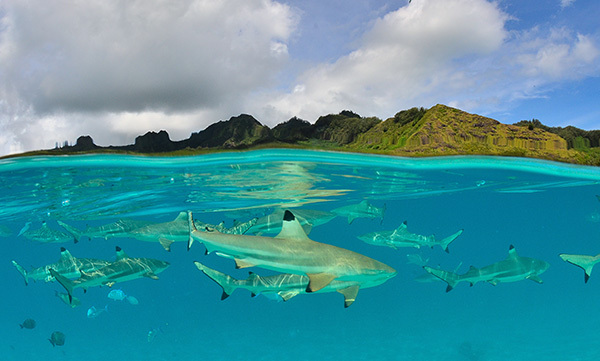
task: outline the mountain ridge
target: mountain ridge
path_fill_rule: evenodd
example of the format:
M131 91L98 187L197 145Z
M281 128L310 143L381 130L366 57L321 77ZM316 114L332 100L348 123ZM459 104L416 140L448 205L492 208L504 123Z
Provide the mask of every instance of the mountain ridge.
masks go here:
M351 111L345 110L338 114L331 114L319 117L314 124L295 117L272 128L262 124L251 115L244 114L214 123L201 131L193 133L188 139L173 142L165 130L148 132L135 138L133 145L101 147L95 144L90 136L80 136L74 145L7 156L1 158L35 155L55 155L104 152L167 155L192 154L219 151L285 147L319 149L404 156L481 155L517 156L547 159L557 161L590 165L600 165L600 149L589 146L598 142L595 131L587 132L573 128L546 127L535 119L511 125L486 117L439 104L428 109L416 108L401 111L384 121L374 117L362 117ZM568 141L559 134L567 134ZM586 135L594 139L586 139Z

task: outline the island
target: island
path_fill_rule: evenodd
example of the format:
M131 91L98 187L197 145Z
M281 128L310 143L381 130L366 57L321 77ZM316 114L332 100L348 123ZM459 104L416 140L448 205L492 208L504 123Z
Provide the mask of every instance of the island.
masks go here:
M427 109L417 107L401 111L385 121L375 117L363 117L349 110L319 117L314 124L296 117L290 119L271 128L262 124L251 115L243 114L215 123L183 140L172 141L166 131L149 132L136 138L134 144L122 146L97 146L90 136L80 136L74 145L57 146L53 149L34 151L0 157L5 158L25 156L100 153L117 153L171 156L201 154L212 152L248 150L266 148L294 148L367 153L411 157L421 157L455 155L488 155L525 157L596 166L600 165L600 130L587 131L572 127L548 127L536 119L521 121L511 125L444 105L439 104Z

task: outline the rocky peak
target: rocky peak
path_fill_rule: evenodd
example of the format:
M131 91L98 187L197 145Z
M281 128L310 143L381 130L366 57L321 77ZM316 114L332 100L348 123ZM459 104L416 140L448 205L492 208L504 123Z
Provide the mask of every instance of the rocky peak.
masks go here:
M76 144L70 148L74 151L86 151L93 150L99 148L98 146L94 144L93 139L88 135L84 136L81 136L77 139Z
M207 148L217 147L232 148L244 148L273 140L273 137L269 128L263 125L250 115L242 114L225 121L220 121L211 125L204 130L200 132L192 134L187 143L190 148L196 148L200 147Z
M166 152L171 151L175 149L175 145L170 139L169 134L164 130L162 130L157 133L152 131L153 132L148 132L142 136L136 137L134 146L133 147L135 151L140 152L149 153L162 152Z

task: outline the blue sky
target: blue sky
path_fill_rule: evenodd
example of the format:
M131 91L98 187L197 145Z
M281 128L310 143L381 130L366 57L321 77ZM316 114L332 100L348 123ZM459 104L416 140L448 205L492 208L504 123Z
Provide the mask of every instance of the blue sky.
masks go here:
M318 116L350 109L364 116L391 117L398 111L415 106L429 107L441 103L509 123L535 118L550 126L574 125L586 129L600 129L600 76L600 5L597 0L500 1L474 0L353 1L285 0L210 0L136 1L96 0L75 3L65 0L4 0L0 5L0 155L51 147L57 142L74 142L79 135L90 135L100 145L131 144L137 134L166 129L174 140L183 139L213 123L243 113L251 114L264 124L273 126L295 116L314 122Z

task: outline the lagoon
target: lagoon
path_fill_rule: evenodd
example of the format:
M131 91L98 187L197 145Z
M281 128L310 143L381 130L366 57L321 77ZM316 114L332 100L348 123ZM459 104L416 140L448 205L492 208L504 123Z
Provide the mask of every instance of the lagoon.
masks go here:
M596 301L600 295L600 278L593 274L586 285L582 270L559 259L558 253L600 254L600 169L531 159L503 157L467 157L409 158L299 150L259 150L184 157L154 157L111 155L12 158L0 161L0 239L3 243L0 271L5 279L0 350L4 360L97 360L116 359L141 360L202 359L213 360L277 360L332 359L410 360L429 359L452 360L591 360L600 357L600 311ZM158 223L173 221L180 212L190 211L203 222L228 226L269 214L278 208L327 211L365 201L386 211L382 219L336 217L311 229L310 239L355 251L394 267L399 274L380 286L360 290L355 303L345 309L339 293L302 294L282 303L240 289L221 302L221 288L196 268L194 260L240 279L246 278L249 270L264 276L274 272L258 268L235 269L233 261L212 254L206 255L200 244L187 251L185 242L175 242L168 253L158 244L124 236L60 243L46 243L29 240L20 231L40 228L43 222L56 231L63 231L57 220L81 229L113 223L124 219ZM157 279L143 278L75 293L82 305L72 309L54 294L65 290L57 283L40 281L26 285L11 263L13 259L27 269L57 262L62 246L78 257L114 260L117 245L131 256L161 259L171 264ZM528 280L494 285L487 283L461 284L446 294L446 284L431 277L413 260L420 259L429 266L465 273L471 266L482 267L505 259L512 244L521 256L543 260L551 265L541 276L542 284ZM405 221L412 233L444 237L462 228L464 232L444 252L440 247L395 249L367 244L357 237L366 233L396 229ZM108 298L111 289L119 289L138 300L136 305ZM65 346L53 347L47 340L55 330L66 335ZM27 318L35 319L37 325L32 331L18 327ZM96 318L87 318L88 308L108 309Z

